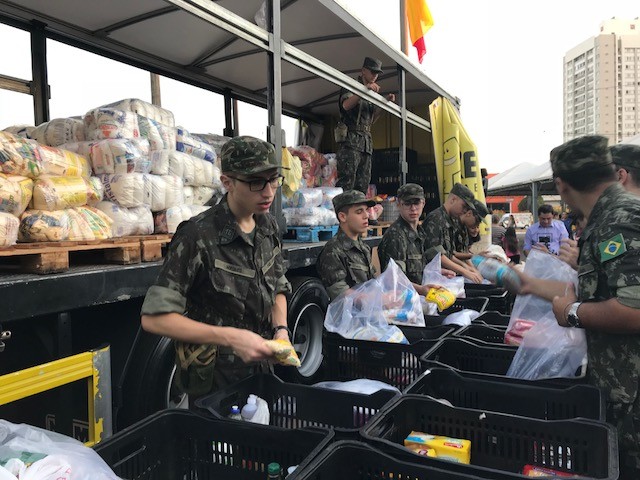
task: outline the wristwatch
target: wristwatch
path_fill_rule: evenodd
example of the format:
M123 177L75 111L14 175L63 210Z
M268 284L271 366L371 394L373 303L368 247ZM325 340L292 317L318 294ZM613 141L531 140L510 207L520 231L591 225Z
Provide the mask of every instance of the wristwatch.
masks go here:
M583 328L577 313L578 309L582 302L574 302L570 307L567 317L566 321L568 326L574 328Z
M290 329L286 326L282 325L280 325L273 328L273 336L275 336L279 330L286 330L290 338L292 338L292 334Z

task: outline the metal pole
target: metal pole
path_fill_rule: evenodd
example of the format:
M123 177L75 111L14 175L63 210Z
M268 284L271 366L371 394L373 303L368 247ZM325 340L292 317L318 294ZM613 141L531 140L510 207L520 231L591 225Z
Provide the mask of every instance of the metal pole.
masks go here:
M407 184L408 165L406 159L407 121L406 98L406 73L402 67L398 64L397 68L398 72L398 81L399 93L398 98L401 111L399 138L399 155L401 178L401 185ZM400 23L401 51L408 56L407 26L406 17L406 0L399 0L400 14Z
M536 182L532 182L531 187L532 194L531 207L532 212L531 212L535 219L536 213L538 206L537 204L538 186Z
M235 137L235 128L233 107L234 105L230 90L226 89L224 92L224 101L225 123L225 127L223 131L223 135L229 137Z
M50 91L48 83L45 24L34 20L31 32L31 49L32 71L31 94L33 95L34 109L34 121L36 125L46 122L50 119L49 103Z

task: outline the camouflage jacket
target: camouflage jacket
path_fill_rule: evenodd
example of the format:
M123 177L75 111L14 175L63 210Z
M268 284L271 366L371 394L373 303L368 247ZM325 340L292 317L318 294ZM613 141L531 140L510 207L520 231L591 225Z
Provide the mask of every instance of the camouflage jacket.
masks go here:
M323 284L332 300L349 288L375 277L375 269L372 264L371 249L360 239L353 241L340 229L335 237L331 238L323 248L318 258L316 267Z
M410 281L421 286L423 271L426 264L427 250L425 241L426 237L423 227L419 225L416 231L400 216L386 231L378 248L378 252L381 270L384 271L392 257L397 265L405 274Z
M596 203L579 242L580 246L579 269L578 273L579 285L578 298L582 302L599 301L615 298L624 305L640 310L640 198L624 191L620 184L614 184L605 190ZM632 425L634 416L636 422L640 422L640 399L638 395L640 377L640 335L607 333L601 331L587 330L589 373L592 383L604 389L609 405L609 422L617 423L621 440L621 448L629 449L630 444L637 452L640 441L639 423Z
M426 248L429 249L427 261L430 261L435 255L438 252L450 258L456 250L455 243L457 226L456 228L457 221L448 214L443 205L428 214L423 224L426 235Z
M454 219L454 223L456 228L455 232L454 247L454 252L469 252L470 243L470 239L468 231L465 225L458 219Z
M285 276L285 270L276 220L269 214L255 216L256 227L252 236L241 231L233 214L230 210L225 196L219 204L180 225L173 238L163 265L155 284L149 289L142 308L142 314L178 313L200 322L220 326L230 326L251 330L270 339L271 333L271 309L275 302L276 294L290 292L291 287Z
M342 88L339 99L339 108L341 120L348 128L347 140L341 144L341 148L350 148L354 150L371 154L373 150L370 129L373 122L375 107L372 103L364 99L360 99L357 105L349 110L345 110L342 105L345 100L355 94ZM358 80L361 81L361 76Z

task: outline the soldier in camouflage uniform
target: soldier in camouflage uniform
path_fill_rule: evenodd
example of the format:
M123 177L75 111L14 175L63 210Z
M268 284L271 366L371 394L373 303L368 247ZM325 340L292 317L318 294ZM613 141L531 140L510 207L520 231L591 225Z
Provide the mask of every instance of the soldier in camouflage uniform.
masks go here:
M423 226L418 223L425 205L424 190L420 185L411 183L398 188L397 197L399 203L400 215L396 221L387 229L378 248L378 253L382 272L386 269L390 259L394 259L397 265L406 275L420 295L426 295L430 287L422 284L423 269L428 262L426 258L432 258L438 252L427 252L426 241L426 236Z
M610 149L617 174L620 182L626 190L636 195L640 195L640 145L626 144L618 144L610 147Z
M145 330L175 339L179 386L190 395L190 404L197 397L237 381L257 371L263 371L269 367L265 361L272 358L272 351L265 345L264 338L288 338L289 333L286 327L286 294L292 289L285 276L285 269L276 221L268 212L278 188L282 183L281 168L272 145L256 138L244 136L231 139L221 149L222 182L228 192L219 204L180 225L173 238L160 273L155 283L148 291L142 309L142 325Z
M426 235L426 246L430 254L426 261L430 261L437 252L441 253L442 267L452 271L476 283L482 283L482 276L473 268L455 258L456 246L456 239L460 226L460 217L470 210L474 211L475 207L473 202L474 198L473 194L467 187L457 182L452 188L447 199L443 205L428 214L423 224Z
M561 326L586 329L588 345L588 377L590 382L604 391L607 402L607 420L618 428L620 457L621 479L640 479L640 198L625 191L618 182L605 136L586 136L569 141L551 151L551 163L557 189L563 200L574 210L584 214L588 222L579 241L578 292L560 283L533 279L523 275L522 293L532 293L552 301L555 316Z
M340 142L337 154L337 168L338 178L335 186L342 187L345 191L355 189L366 194L371 177L371 160L373 148L372 146L371 127L381 112L372 103L345 89L341 89L339 100L339 108L341 121L347 128L346 140ZM376 81L382 70L380 61L366 56L359 80L367 88L375 92L379 92L380 88ZM390 101L395 101L395 94L389 94L385 97Z
M454 243L455 252L454 255L459 259L463 261L469 260L473 255L468 252L471 244L469 229L477 226L484 221L489 212L485 204L474 198L473 201L474 208L472 211L471 209L461 216L458 222L456 232Z
M325 244L317 260L316 267L320 278L332 301L342 293L355 285L374 278L376 272L372 264L371 253L371 248L362 241L360 236L368 230L368 217L367 208L375 205L375 201L366 199L362 192L355 190L350 190L336 196L332 200L340 226L338 233Z

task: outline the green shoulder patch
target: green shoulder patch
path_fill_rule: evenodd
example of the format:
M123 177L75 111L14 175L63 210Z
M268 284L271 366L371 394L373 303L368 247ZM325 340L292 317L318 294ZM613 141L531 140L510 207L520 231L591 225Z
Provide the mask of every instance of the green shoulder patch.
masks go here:
M601 258L601 263L608 261L621 255L627 251L623 235L619 234L609 239L599 243L598 247L600 252Z

